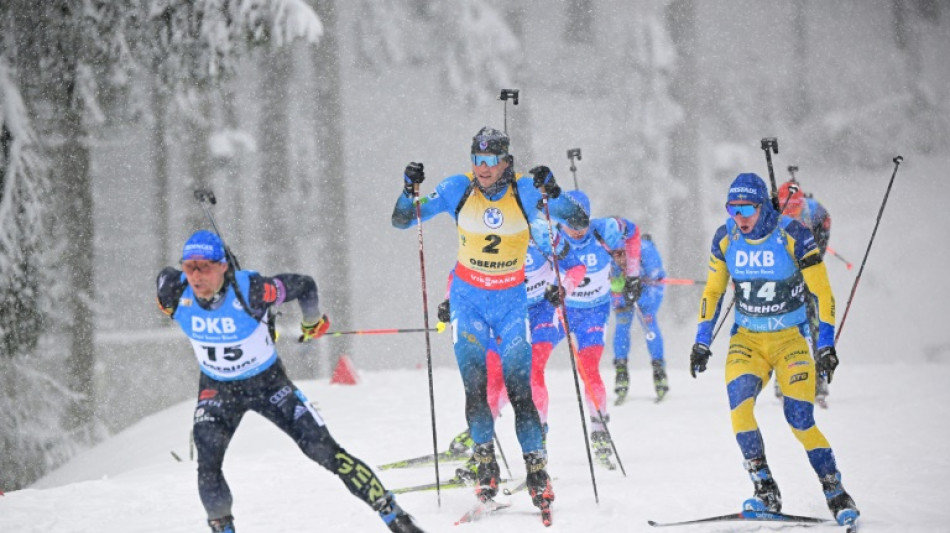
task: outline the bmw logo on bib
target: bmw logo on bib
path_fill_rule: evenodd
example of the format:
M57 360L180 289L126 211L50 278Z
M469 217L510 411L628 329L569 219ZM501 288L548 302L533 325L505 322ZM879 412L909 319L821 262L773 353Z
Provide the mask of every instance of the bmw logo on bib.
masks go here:
M490 207L484 213L483 220L486 226L492 229L497 229L503 224L504 218L500 209L495 207Z

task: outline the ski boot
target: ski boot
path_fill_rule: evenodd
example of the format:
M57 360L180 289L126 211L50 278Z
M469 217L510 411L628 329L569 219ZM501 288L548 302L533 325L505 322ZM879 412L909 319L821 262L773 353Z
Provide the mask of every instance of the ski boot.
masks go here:
M841 480L840 472L836 472L820 478L824 494L829 508L839 525L848 525L853 523L859 517L860 513L854 501L844 489Z
M550 477L545 469L547 461L546 453L542 450L526 453L524 457L527 473L526 484L533 504L541 510L542 520L545 526L550 526L552 521L551 512L551 504L555 498Z
M470 431L466 429L455 437L450 444L448 449L451 455L456 456L462 456L468 453L474 446L474 442L470 435Z
M375 501L372 505L373 509L379 513L379 515L390 530L395 533L424 533L422 529L417 525L411 515L405 512L396 502L392 492L387 492L384 496Z
M818 375L816 378L816 388L815 403L822 408L826 409L828 408L827 397L829 394L829 388L827 380L824 376Z
M610 439L606 431L593 431L591 434L591 442L596 461L610 470L616 469L616 466L611 459L612 451Z
M781 512L782 507L781 494L764 457L744 461L743 465L747 470L754 485L754 495L743 503L743 510L756 511Z
M500 469L495 456L493 441L482 444L475 445L473 457L477 464L477 484L475 490L476 495L480 501L484 502L492 499L497 495L500 475Z
M624 402L629 389L629 375L626 359L615 359L614 364L616 369L615 388L615 393L617 394L616 405L620 405Z
M657 397L656 402L661 401L669 391L669 387L665 367L664 361L656 359L651 362L653 373L653 380Z
M215 519L209 519L208 523L211 529L212 533L235 533L235 529L233 523L233 516L229 515Z
M478 475L478 463L474 456L472 456L460 467L455 470L455 477L467 484L473 484L476 482Z

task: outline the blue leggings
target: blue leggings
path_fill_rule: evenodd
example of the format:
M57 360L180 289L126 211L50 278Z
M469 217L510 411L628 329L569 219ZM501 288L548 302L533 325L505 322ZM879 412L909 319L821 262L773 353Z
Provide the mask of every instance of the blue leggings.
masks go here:
M612 294L612 306L615 312L615 326L613 347L615 359L627 361L630 348L630 331L634 315L639 314L639 321L645 333L646 345L652 361L664 362L664 347L662 334L656 316L663 299L664 287L660 285L647 287L641 295L637 303L641 311L637 314L633 306L627 306L622 294Z
M542 449L542 435L540 419L532 398L530 377L532 365L531 348L528 331L527 298L523 285L497 290L481 289L456 277L450 289L450 304L454 348L466 395L465 415L474 443L479 444L490 442L494 435L494 422L487 400L487 383L486 350L492 346L491 335L496 336L506 390L514 411L516 432L524 454Z

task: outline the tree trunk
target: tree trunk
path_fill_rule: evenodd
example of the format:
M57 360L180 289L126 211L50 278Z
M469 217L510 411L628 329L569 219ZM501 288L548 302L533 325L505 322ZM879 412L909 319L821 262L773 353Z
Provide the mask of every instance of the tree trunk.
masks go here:
M89 140L91 134L83 127L82 111L67 103L63 112L60 132L64 139L54 155L53 181L60 192L62 221L65 232L64 274L68 282L68 304L69 322L67 326L69 337L69 348L65 366L69 388L80 395L69 407L65 424L66 429L78 434L91 431L95 401L94 378L94 365L95 361L93 304L94 298L94 232Z
M341 105L342 98L340 56L337 3L332 0L313 0L313 6L325 27L325 32L313 57L313 69L316 74L317 92L314 118L317 161L310 168L310 178L314 186L316 206L315 212L322 217L313 224L327 229L317 233L316 240L320 258L325 265L329 263L334 266L323 268L323 277L317 281L320 288L321 306L335 324L344 326L352 324L351 315L350 263L347 214L344 136ZM347 335L330 339L328 354L335 359L342 354L350 354L351 345Z
M289 233L284 215L289 204L288 186L290 182L290 146L288 110L289 100L288 84L293 71L292 46L279 46L267 51L262 58L261 101L261 143L260 194L261 216L260 224L263 261L259 267L273 274L277 268L288 271L295 271L297 265L295 247L287 245L288 239L294 237Z
M681 186L683 193L670 195L669 211L671 219L669 245L670 254L667 271L690 270L707 256L696 251L705 249L702 236L703 228L701 202L694 196L701 182L699 165L702 118L696 93L699 89L699 74L697 62L696 5L695 0L676 0L667 7L667 16L671 37L679 53L679 63L672 80L671 93L684 112L684 119L675 126L670 134L671 150L670 174ZM685 291L678 293L668 291L671 307L678 317L687 317L696 304L695 297Z

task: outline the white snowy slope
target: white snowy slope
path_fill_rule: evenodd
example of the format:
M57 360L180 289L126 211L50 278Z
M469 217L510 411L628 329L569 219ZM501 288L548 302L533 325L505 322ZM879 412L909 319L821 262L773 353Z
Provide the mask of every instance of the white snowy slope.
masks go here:
M633 372L631 399L622 407L611 407L611 426L626 472L595 469L599 503L595 503L571 372L560 367L548 373L552 393L549 444L551 474L557 478L553 531L650 531L647 520L674 521L736 511L751 491L729 423L720 357L714 356L710 370L695 380L675 364L671 370L671 393L661 405L652 403L652 384L646 370ZM844 361L832 385L831 409L816 411L819 425L834 446L846 486L863 512L862 532L950 531L950 466L946 406L950 400L950 364L850 364ZM188 401L146 419L72 461L31 488L0 496L0 532L115 533L190 533L207 531L196 488L195 462L190 461L188 439L193 401ZM304 458L289 439L258 416L249 413L237 433L224 464L234 494L236 525L240 533L386 531L379 518L346 491L336 478ZM360 385L347 386L308 381L299 384L318 405L335 437L351 452L373 465L428 452L432 443L426 371L363 372ZM771 387L762 396L757 410L772 467L783 493L786 513L829 517L819 485L800 446L786 426ZM429 531L543 531L539 518L526 493L500 498L512 501L514 506L480 522L455 527L453 523L475 500L469 489L443 490L440 507L434 492L401 495L398 500ZM463 427L461 382L457 372L442 368L434 374L440 449ZM509 406L498 423L499 436L514 476L524 475ZM385 485L394 487L433 481L432 467L379 473ZM680 527L669 531L761 531L797 529L753 524L727 524ZM830 525L808 528L812 531L842 531ZM605 365L609 387L613 371ZM451 477L451 468L444 469L442 479ZM553 357L567 357L560 347Z

